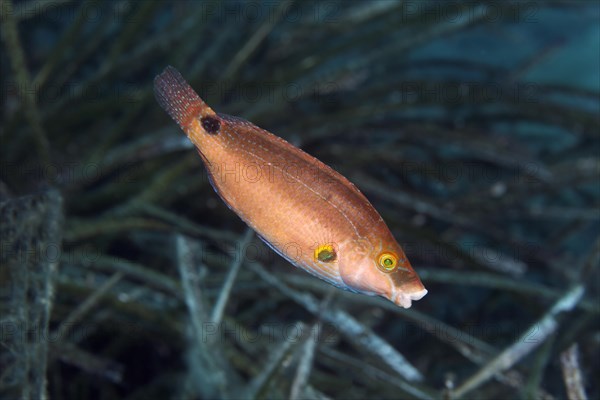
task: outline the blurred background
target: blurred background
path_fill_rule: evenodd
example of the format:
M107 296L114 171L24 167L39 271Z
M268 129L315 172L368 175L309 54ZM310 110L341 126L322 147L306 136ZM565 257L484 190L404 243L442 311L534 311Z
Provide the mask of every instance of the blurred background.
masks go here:
M600 361L599 297L600 209L600 7L597 1L207 1L1 1L0 211L1 215L0 364L0 397L70 399L361 398L598 398ZM385 300L343 292L291 266L261 243L212 191L198 153L153 98L152 79L168 65L175 66L214 110L243 117L303 148L353 181L382 215L430 292L406 311Z

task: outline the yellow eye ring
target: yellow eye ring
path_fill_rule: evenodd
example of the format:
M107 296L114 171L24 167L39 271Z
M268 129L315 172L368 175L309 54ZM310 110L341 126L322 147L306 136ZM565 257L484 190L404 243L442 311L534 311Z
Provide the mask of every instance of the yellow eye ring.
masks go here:
M398 262L397 258L394 254L390 253L383 253L379 256L378 263L378 267L384 272L393 272L396 268L398 264Z

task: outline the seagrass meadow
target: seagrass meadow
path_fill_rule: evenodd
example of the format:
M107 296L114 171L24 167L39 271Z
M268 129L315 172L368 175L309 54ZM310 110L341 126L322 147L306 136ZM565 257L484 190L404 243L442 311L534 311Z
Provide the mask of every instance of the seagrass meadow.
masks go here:
M600 366L600 5L594 1L228 1L0 1L1 22L0 193L0 399L599 399ZM247 119L319 158L356 184L386 221L429 293L406 310L384 299L341 291L291 265L268 247L214 193L197 150L153 98L153 78L169 65L175 66L213 110ZM233 180L257 178L239 165L228 172Z

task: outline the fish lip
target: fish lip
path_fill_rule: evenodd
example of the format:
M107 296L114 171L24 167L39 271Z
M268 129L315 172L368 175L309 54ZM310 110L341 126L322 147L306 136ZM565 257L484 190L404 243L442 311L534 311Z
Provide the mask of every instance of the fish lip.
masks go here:
M428 293L427 289L423 288L422 290L416 292L410 293L404 293L401 291L394 293L393 300L394 303L405 308L410 308L412 304L412 301L416 301L421 299Z

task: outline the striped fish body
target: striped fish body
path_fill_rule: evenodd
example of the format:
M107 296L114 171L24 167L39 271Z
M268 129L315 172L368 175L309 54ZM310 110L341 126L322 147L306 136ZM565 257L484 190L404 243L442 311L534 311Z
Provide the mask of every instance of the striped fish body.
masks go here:
M427 292L383 220L363 194L347 179L323 163L282 139L240 118L216 113L206 105L175 69L169 66L155 81L155 94L159 103L181 127L195 145L206 166L212 185L223 201L247 223L274 250L294 265L340 288L369 295L380 295L404 307L410 307L411 301L421 299Z

